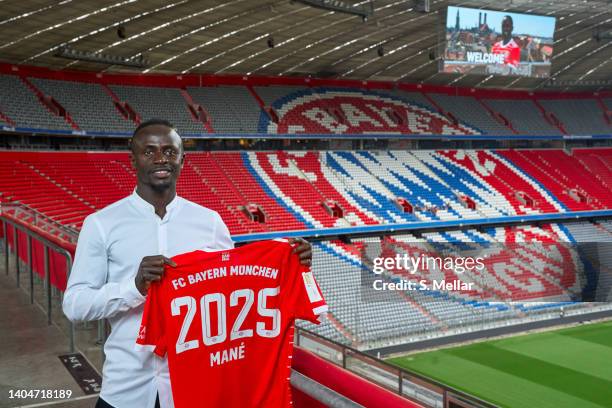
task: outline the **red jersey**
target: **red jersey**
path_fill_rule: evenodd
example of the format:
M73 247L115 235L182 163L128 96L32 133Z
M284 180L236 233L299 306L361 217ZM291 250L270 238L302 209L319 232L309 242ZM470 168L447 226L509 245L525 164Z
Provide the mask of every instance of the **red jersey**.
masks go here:
M503 45L503 40L498 42L493 45L492 50L492 54L504 54L505 56L504 61L505 65L508 65L514 68L518 68L520 61L520 48L518 44L512 38L507 44Z
M148 293L137 343L162 357L167 354L174 405L178 408L224 407L288 407L291 403L289 378L293 348L294 319L304 319L318 324L318 316L328 309L310 269L301 265L297 255L291 253L293 248L285 239L249 244L236 249L213 252L196 251L174 257L177 268L166 267L163 279L151 285Z

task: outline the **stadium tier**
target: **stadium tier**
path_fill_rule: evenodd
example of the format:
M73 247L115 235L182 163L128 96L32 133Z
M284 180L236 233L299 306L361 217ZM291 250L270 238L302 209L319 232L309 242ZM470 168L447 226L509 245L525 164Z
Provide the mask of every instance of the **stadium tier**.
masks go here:
M2 91L0 94L0 110L5 122L11 126L23 128L34 128L56 130L64 130L68 131L70 128L67 122L60 116L50 110L49 106L44 104L39 98L40 94L36 94L36 92L28 87L25 81L16 76L8 75L0 75L0 84Z
M174 124L179 132L186 135L193 134L201 134L205 132L203 123L196 120L188 109L188 102L181 93L181 90L177 88L160 88L140 86L110 86L111 91L115 94L117 99L128 104L134 110L138 117L138 120L143 121L153 117L165 117L172 118Z
M394 134L449 135L603 135L612 133L612 127L605 99L589 96L569 98L561 94L557 97L518 93L513 97L469 96L429 91L416 92L397 89L364 89L333 87L220 85L212 86L171 86L157 87L132 84L126 85L46 79L12 75L0 75L3 91L0 97L0 119L7 128L69 133L75 130L89 134L106 134L125 135L137 122L161 115L173 122L183 135L259 133L278 134L310 133L317 134Z
M69 112L79 128L93 131L126 134L130 134L135 123L123 117L118 109L114 104L108 89L99 84L93 83L80 83L69 81L64 81L32 78L32 83L46 95L52 96Z
M439 220L443 221L612 208L611 187L612 183L611 148L573 150L506 150L388 151L272 152L188 152L178 192L188 199L219 211L228 224L232 235L268 231L297 230ZM38 153L5 151L0 153L3 179L1 186L3 202L18 201L67 226L79 228L85 216L129 194L136 180L127 153Z
M574 302L587 281L594 279L594 272L579 262L574 247L561 243L580 242L612 242L612 233L609 228L609 222L570 222L572 223L490 228L483 230L470 230L424 233L421 238L408 234L382 238L367 238L348 244L333 242L316 244L314 270L321 288L331 301L330 306L334 313L322 325L300 324L324 336L359 347L373 347L517 323L581 309L589 309L594 305ZM368 276L372 271L365 266L366 262L382 254L387 257L397 254L419 254L436 253L438 246L452 247L457 253L459 248L487 249L484 273L468 272L460 275L462 281L473 283L473 289L453 291L386 291L375 293L367 290ZM417 282L438 279L432 271L422 269L414 273L395 271L397 279L407 279ZM396 316L398 319L381 319L380 316Z
M182 196L219 212L233 235L253 233L431 221L445 221L611 208L612 170L609 165L612 149L555 150L336 151L213 152L188 152L178 190ZM568 303L587 272L576 273L565 269L572 255L561 250L558 256L551 255L550 249L506 246L518 243L547 243L612 240L612 229L608 223L577 223L505 227L424 233L420 236L405 234L392 237L355 240L350 244L334 241L315 244L314 270L334 313L320 326L302 323L304 327L337 341L364 348L468 330L522 321L584 306ZM53 153L12 152L0 152L2 202L19 202L66 226L79 229L86 215L130 194L136 178L126 153L64 152ZM451 295L441 292L386 292L384 299L369 299L360 294L364 258L373 258L373 246L392 254L433 251L449 243L465 245L506 244L492 255L491 261L501 262L515 268L520 278L493 270L487 275L464 275L476 287ZM403 316L392 323L375 317L382 315ZM534 301L555 302L545 307L533 306Z

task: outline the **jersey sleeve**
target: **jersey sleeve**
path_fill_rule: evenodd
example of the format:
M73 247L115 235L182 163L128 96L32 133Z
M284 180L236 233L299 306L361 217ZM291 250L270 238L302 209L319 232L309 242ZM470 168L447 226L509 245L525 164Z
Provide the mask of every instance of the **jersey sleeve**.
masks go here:
M163 312L161 306L161 292L162 286L158 283L153 283L150 287L146 300L140 327L136 343L136 349L142 351L150 351L162 357L166 354L166 349L164 333L164 323Z
M327 304L317 283L312 272L308 266L301 265L299 259L298 255L290 253L286 262L287 276L286 287L282 289L290 293L288 300L289 306L293 312L293 318L298 319L307 320L313 323L319 324L319 316L327 312L328 308Z

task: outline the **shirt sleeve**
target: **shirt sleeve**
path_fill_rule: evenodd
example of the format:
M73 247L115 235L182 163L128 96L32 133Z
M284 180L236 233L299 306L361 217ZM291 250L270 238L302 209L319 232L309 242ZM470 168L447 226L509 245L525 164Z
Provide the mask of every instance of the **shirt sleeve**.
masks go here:
M153 283L150 287L145 304L142 318L136 343L136 350L153 352L162 358L166 353L166 349L164 333L164 324L163 311L161 307L161 289L162 287L160 283Z
M89 215L85 220L79 235L74 262L71 270L63 300L63 310L68 319L72 321L90 321L113 317L118 313L127 311L144 303L145 297L137 290L133 276L119 282L107 282L108 266L108 256L102 228L94 215Z
M328 308L325 300L312 272L308 266L301 265L298 255L291 253L291 249L289 249L289 255L286 263L287 273L286 289L283 291L289 291L290 296L288 300L295 319L300 319L307 320L313 323L319 324L319 316L327 312Z

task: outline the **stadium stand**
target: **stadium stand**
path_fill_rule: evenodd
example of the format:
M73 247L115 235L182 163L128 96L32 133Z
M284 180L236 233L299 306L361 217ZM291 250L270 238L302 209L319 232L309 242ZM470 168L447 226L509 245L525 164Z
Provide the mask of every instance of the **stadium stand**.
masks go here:
M378 133L431 134L543 135L552 136L567 133L576 135L609 134L612 126L606 104L610 105L609 98L556 98L535 99L527 95L512 98L451 95L443 93L406 91L399 89L373 90L331 87L282 86L278 85L248 87L241 85L189 86L184 89L172 86L156 87L109 84L107 88L103 83L42 79L29 76L33 89L17 75L1 75L3 93L0 108L0 121L10 126L70 131L70 119L75 123L75 129L90 132L126 133L132 128L132 119L125 119L114 104L126 102L140 120L161 116L167 117L176 124L180 132L186 135L196 135L213 132L228 133ZM38 98L37 92L42 92L42 97L52 97L67 113L66 120L50 111ZM198 106L206 113L196 120ZM263 110L271 107L278 119ZM568 118L576 112L576 120ZM196 110L191 114L189 104Z
M596 99L574 99L556 100L542 99L538 101L547 111L551 112L562 121L564 127L569 134L578 135L609 134L612 130L612 126L605 121L603 112L598 105Z
M206 111L210 116L212 121L212 128L218 133L256 133L261 110L255 100L246 87L240 86L219 86L217 87L188 87L187 90L195 102L203 106Z
M229 152L189 153L178 192L186 198L219 211L233 235L250 233L431 220L447 220L609 207L609 185L592 176L568 178L583 162L609 181L609 173L605 173L612 149L578 149L571 156L560 150L480 151L460 150L451 151ZM440 292L386 292L382 299L360 294L364 259L374 256L371 248L377 246L393 253L429 252L443 248L451 250L471 245L489 245L527 242L550 243L569 241L612 240L612 223L573 222L562 227L556 224L424 233L421 237L405 234L384 238L364 238L349 244L336 241L315 244L315 273L333 311L320 327L300 322L303 327L342 343L366 348L543 318L559 311L583 307L568 301L581 276L566 273L562 262L537 246L496 248L490 259L508 264L520 271L521 279L511 279L491 269L486 276L466 275L466 279L476 283L476 288L451 295ZM130 193L135 177L125 153L61 153L1 152L2 202L19 201L55 221L78 230L86 215ZM568 175L554 179L544 169L527 167L536 157L541 166L561 159L570 164L566 168ZM581 204L564 192L570 187L587 192L590 202ZM414 213L404 213L393 199L401 196L413 204ZM265 214L265 223L249 218L248 205L254 205ZM323 204L342 208L342 218L328 211ZM529 205L514 196L520 190L534 202ZM476 206L469 209L460 198L470 196ZM549 307L537 306L534 301L555 302ZM391 322L380 319L381 315L399 317ZM415 276L426 279L428 274Z
M0 407L85 406L99 405L165 406L180 402L176 378L231 376L214 399L206 392L183 397L231 407L246 395L243 383L255 375L267 382L252 399L253 406L280 396L293 407L519 408L612 407L612 156L612 83L609 40L611 0L539 2L359 1L224 1L40 1L2 2L0 54L0 235L0 392ZM313 256L288 257L276 270L265 269L267 253L251 265L224 249L212 267L171 282L175 291L148 293L160 283L147 281L158 272L167 278L172 262L152 260L177 256L176 263L200 257L179 255L185 239L182 206L164 207L174 196L179 196L218 212L236 247L261 240L307 239ZM94 216L92 235L82 234L85 218L136 192L154 208L136 220L157 229L146 243L122 222L118 239ZM146 151L127 150L134 128L152 118L170 121L182 138L182 150L168 149L168 134L149 134ZM174 396L158 358L146 355L141 366L125 351L133 349L135 336L142 348L170 358ZM217 218L209 242L186 245L213 251L226 240ZM266 352L265 346L282 341L288 360ZM228 277L237 288L191 284ZM171 300L172 320L149 317ZM211 360L198 376L191 360ZM133 243L146 253L138 259L126 247ZM111 369L117 358L124 358L123 371ZM169 322L182 333L168 337ZM254 373L243 371L257 357ZM80 279L86 263L89 283ZM268 286L255 294L252 283Z
M45 93L54 97L69 112L80 128L92 131L115 133L124 133L131 134L134 127L134 122L123 118L113 103L112 99L99 84L79 82L31 78L32 82Z
M612 175L608 164L612 149L578 149L572 155L560 150L489 150L421 151L230 152L188 153L184 173L185 180L179 184L179 192L189 199L220 211L233 234L253 232L354 226L430 220L453 220L611 208L610 187ZM37 208L40 203L18 189L17 180L29 185L28 173L12 171L11 163L37 174L38 183L46 184L57 193L57 200L78 201L92 212L130 193L135 178L126 153L41 153L1 152L4 165L2 176L16 181L3 187L3 201L17 200L42 212L48 207ZM78 228L87 212L83 212L68 224ZM263 213L263 220L255 221L254 212ZM100 185L108 185L108 190L100 190Z
M587 170L587 172L594 176L598 180L606 187L610 190L612 190L612 166L609 164L612 162L612 158L610 155L610 151L606 149L574 149L573 154Z
M188 158L200 175L213 190L213 194L208 197L211 209L217 207L217 197L221 198L233 214L228 226L233 233L246 233L260 231L284 229L301 229L305 226L284 208L273 200L266 191L266 186L258 182L248 170L248 165L245 159L245 153L231 152L226 153L190 154ZM249 204L257 206L264 214L266 223L264 224L250 220L245 214L245 209ZM232 230L230 225L237 223L243 225L242 229ZM226 200L223 195L229 196Z
M301 94L306 92L308 88L296 86L256 86L254 89L264 102L265 106L269 106L280 107L285 101L290 99L296 95Z
M477 128L483 133L488 134L494 134L498 135L513 134L510 128L501 123L495 118L491 116L489 112L473 97L461 96L453 96L442 94L430 94L432 99L447 112L451 112L453 116L459 120Z
M471 230L424 233L421 239L407 233L391 237L359 239L348 245L337 242L316 244L314 270L320 285L330 302L331 315L320 327L301 322L300 326L357 347L369 347L408 341L435 336L516 323L544 317L543 314L557 313L561 310L590 309L591 305L572 302L576 290L586 278L579 263L577 272L567 266L572 262L574 249L562 243L571 241L588 242L612 240L612 235L609 231L602 237L600 224L581 221L562 224L547 224L540 226L495 227L485 231ZM364 266L367 261L382 254L386 256L405 253L432 253L440 245L448 247L452 243L451 248L487 244L489 255L485 265L498 265L485 269L484 273L462 275L462 280L474 282L477 289L473 291L442 292L438 291L383 291L375 294L367 288L369 269ZM397 278L408 279L418 283L421 279L431 280L435 274L421 269L414 275L395 271ZM500 273L500 265L516 268L515 278ZM557 258L551 248L556 248L563 258ZM396 319L380 319L380 316L396 316ZM359 248L366 250L359 253Z
M496 111L500 113L509 120L513 127L519 134L534 135L560 135L561 133L558 128L548 123L531 100L526 100L516 99L512 100L496 99L487 99L482 101Z
M609 189L598 175L593 173L574 155L561 150L551 149L549 150L508 150L500 151L500 155L505 157L534 177L547 189L552 193L567 207L574 210L599 209L610 208L612 201L609 195ZM601 167L607 171L603 176L609 179L609 169L605 164ZM606 160L608 152L602 159ZM591 154L597 154L596 150ZM603 149L606 153L608 149Z
M70 127L66 121L61 117L54 114L44 105L39 101L35 93L22 81L20 77L12 75L0 75L0 86L3 90L0 94L0 111L14 122L16 127L45 129L56 130L64 130L68 131Z
M357 215L361 212L352 206L327 183L321 171L321 167L316 154L310 153L289 155L285 152L269 153L258 152L254 154L250 152L246 154L251 167L259 179L263 180L270 189L272 195L279 203L284 202L293 212L306 221L308 225L315 228L341 226L360 225L364 225L365 221ZM324 204L328 201L335 201L342 202L343 209L347 213L342 217L335 217L326 210ZM319 187L327 193L322 192Z
M395 96L410 103L427 108L435 112L439 109L422 93L405 91L401 90L385 90L385 93Z
M178 192L182 196L219 212L233 235L431 221L476 220L510 216L612 208L612 148L585 148L569 151L554 149L263 151L188 152ZM548 318L564 311L590 310L590 306L572 302L577 290L590 278L587 268L569 270L570 250L557 249L558 258L545 246L565 242L612 241L611 221L580 221L568 223L493 227L354 239L350 242L326 241L314 244L314 273L333 311L317 326L301 321L300 326L335 341L365 349ZM69 122L50 113L36 97L37 89L59 101L76 125L87 131L131 132L133 120L123 118L113 104L126 101L142 120L151 116L169 117L183 134L272 132L349 133L387 132L392 133L562 135L562 128L571 133L606 132L604 112L595 99L526 99L481 98L399 90L368 90L327 87L221 85L180 88L111 85L30 78L34 88L16 76L0 76L7 89L1 109L5 123L21 117L20 126L31 126L17 113L11 96L28 102L20 102L18 112L40 111L27 119L41 127L70 129ZM78 232L87 215L131 193L136 178L126 153L0 151L1 202L19 202L45 218ZM363 291L363 281L370 279L366 266L378 252L392 255L415 252L455 251L485 247L492 260L512 267L516 275L489 268L486 274L464 274L476 287L451 293L439 291L386 291L382 297ZM420 271L413 276L394 270L390 279L431 279L427 271ZM564 120L574 111L587 112L580 123ZM206 112L198 123L187 106ZM260 105L276 109L277 124ZM547 112L562 120L559 126L551 122ZM392 112L405 112L410 125ZM89 107L85 109L80 102L86 95Z
M202 123L195 120L189 111L187 102L180 92L179 88L160 88L140 86L118 86L114 85L109 87L117 96L121 100L126 102L139 114L142 121L152 118L163 117L171 118L178 131L182 134L201 134L205 132L204 128Z
M47 176L41 173L30 164L19 161L3 161L0 164L6 178L2 183L2 202L17 201L26 205L52 219L65 225L78 226L84 217L94 210L93 206L84 203L73 194L65 190Z
M574 222L566 223L565 225L568 229L576 241L581 242L612 242L612 221L605 221L591 222Z
M352 337L342 339L345 344L349 339L356 343L364 342L382 338L397 337L398 333L406 331L406 321L415 322L412 326L415 332L424 331L434 326L431 320L420 311L419 307L403 299L401 294L391 292L382 301L367 295L361 296L362 273L357 260L352 260L334 243L316 245L313 268L320 286L327 298L333 298L333 307L334 312L320 328L305 324L305 327L313 329L320 334L333 331L329 329L340 327L340 332ZM401 316L401 319L386 320L377 318L381 316ZM331 323L331 319L336 319L335 326Z

